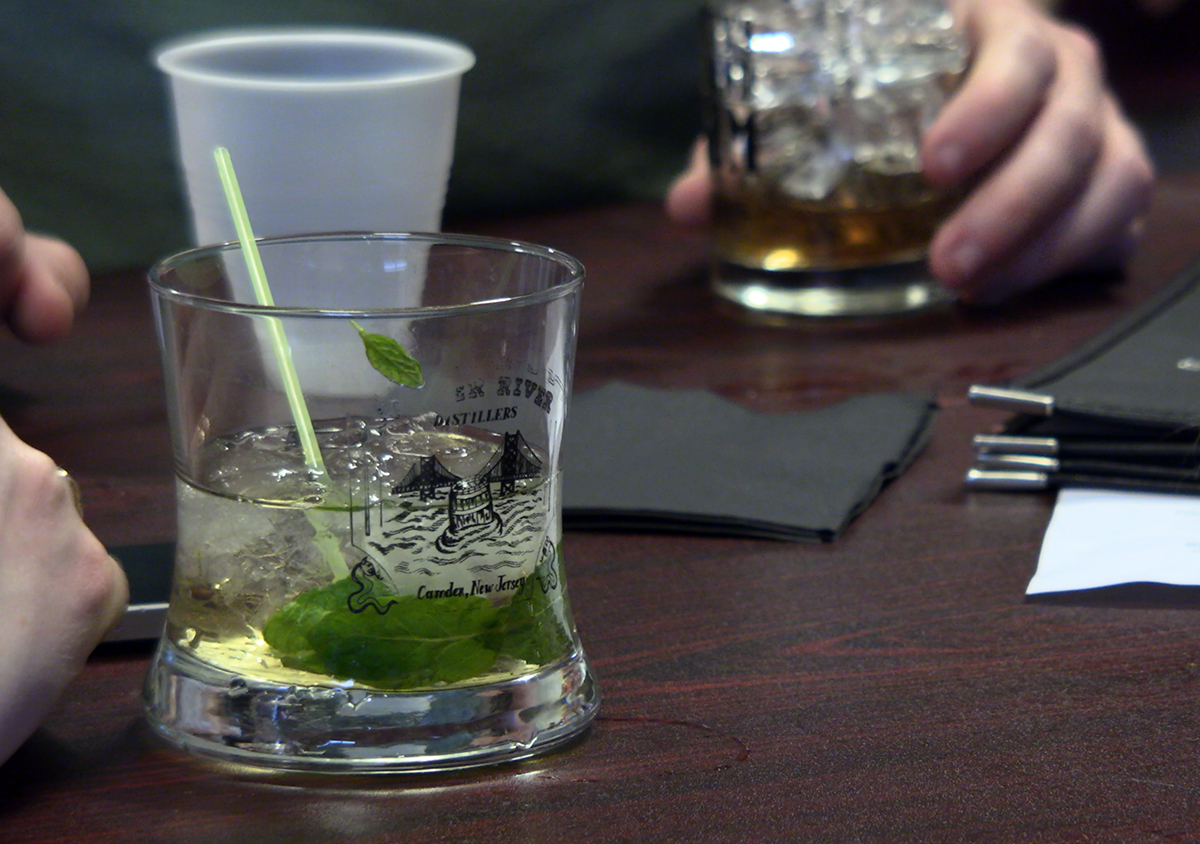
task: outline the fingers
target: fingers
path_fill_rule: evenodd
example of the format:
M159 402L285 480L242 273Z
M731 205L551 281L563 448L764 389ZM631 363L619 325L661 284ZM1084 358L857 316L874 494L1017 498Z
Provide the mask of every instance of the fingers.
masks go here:
M86 305L89 292L89 276L82 259L75 250L63 241L39 235L27 234L24 265L19 279L20 287L9 314L9 323L15 334L28 342L45 342L60 339L70 332L76 318Z
M108 629L118 621L129 597L125 574L79 517L70 487L50 458L22 443L0 419L0 641L5 644L0 650L0 763L28 736L81 668L90 652Z
M46 342L59 339L69 332L76 316L86 304L89 284L87 270L80 256L71 246L57 239L26 233L18 211L4 194L0 191L0 315L18 337L29 342Z
M18 289L17 280L20 276L23 261L24 241L24 232L23 223L16 208L4 193L0 190L0 315L6 314L10 308Z
M707 141L702 138L693 145L688 169L675 180L667 191L666 208L668 216L675 221L689 225L703 225L709 222L711 216L712 194L712 183L709 162Z
M1100 81L1098 59L1085 38L1047 21L1040 28L1018 14L1014 3L992 1L982 5L976 21L978 36L985 40L978 63L962 91L931 130L926 145L932 180L945 184L949 173L956 179L972 177L997 161L956 214L942 227L929 248L933 274L968 298L978 292L987 268L1011 255L1079 192L1090 175L1104 140L1100 109L1104 94ZM986 120L984 114L996 114L998 119Z
M1127 257L1135 245L1141 230L1142 216L1148 208L1153 174L1139 136L1124 119L1115 103L1110 100L1103 107L1109 127L1104 147L1089 183L1080 196L1052 219L1004 264L985 272L978 278L976 290L968 299L981 304L993 303L1033 287L1039 283L1077 268L1113 265Z
M1048 19L1016 0L990 0L972 5L968 22L979 49L970 78L927 135L923 153L931 180L942 185L962 184L964 179L976 179L978 185L956 213L940 229L930 246L931 272L967 301L992 301L1057 275L1095 255L1112 255L1117 245L1125 243L1135 217L1144 209L1153 172L1139 138L1104 89L1100 55L1091 37Z
M1033 15L1027 6L1007 0L990 0L964 4L965 26L972 45L972 65L965 82L925 134L922 145L922 164L927 178L936 186L958 185L979 174L1019 141L1028 126L1034 122L1057 75L1057 51L1045 19Z
M67 620L81 646L89 650L123 610L127 586L122 571L83 522L77 507L75 490L51 458L21 442L0 419L0 596L7 598L22 595L21 607L40 607L39 622L58 617ZM0 624L4 624L5 614L0 610Z

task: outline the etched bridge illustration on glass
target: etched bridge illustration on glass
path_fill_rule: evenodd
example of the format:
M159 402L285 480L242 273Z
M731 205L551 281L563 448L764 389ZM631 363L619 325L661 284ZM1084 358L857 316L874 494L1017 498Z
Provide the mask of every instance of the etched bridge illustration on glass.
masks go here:
M506 582L502 572L529 569L545 551L548 541L553 549L553 538L546 535L550 489L545 481L545 458L517 432L504 433L503 441L479 471L465 476L455 473L436 455L420 456L401 480L390 488L391 500L378 508L366 508L354 515L361 531L354 546L366 555L352 570L356 581L379 580L393 590L403 591L395 577L422 576L433 579L427 588L451 589L453 581L436 583L438 576L466 570L473 576L499 573L498 582ZM413 560L421 560L420 568L409 567Z

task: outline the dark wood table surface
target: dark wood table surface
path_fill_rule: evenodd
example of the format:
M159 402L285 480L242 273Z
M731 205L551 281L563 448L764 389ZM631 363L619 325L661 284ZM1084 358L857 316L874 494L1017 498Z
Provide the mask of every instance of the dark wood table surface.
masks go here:
M705 237L670 225L653 206L604 208L458 227L552 244L587 264L576 386L584 389L617 378L648 386L705 388L763 411L804 410L873 390L936 391L942 406L928 450L837 541L824 545L678 535L569 533L565 540L568 581L578 625L605 693L601 715L581 741L557 753L509 766L441 776L314 777L252 776L191 759L152 738L141 721L139 691L150 653L147 645L102 646L44 726L0 771L1 842L508 842L1200 842L1200 612L1186 605L1034 604L1023 597L1053 504L1053 495L968 492L963 485L972 434L995 426L1004 416L965 404L968 384L1003 381L1049 361L1118 318L1200 253L1200 181L1176 180L1159 185L1145 243L1123 281L1075 278L1012 306L984 313L958 310L876 324L762 324L718 304L705 287ZM133 274L97 279L92 305L70 342L34 350L0 341L0 412L26 441L54 455L81 482L88 521L109 546L169 540L173 532L171 467L157 354L144 282Z

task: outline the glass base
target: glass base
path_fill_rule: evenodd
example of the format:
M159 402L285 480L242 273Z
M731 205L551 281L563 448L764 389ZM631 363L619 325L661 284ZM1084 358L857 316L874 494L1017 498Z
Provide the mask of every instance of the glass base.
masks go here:
M576 737L587 727L599 707L599 693L582 650L537 673L487 684L400 692L364 688L302 687L252 680L218 669L165 640L159 646L145 683L145 709L152 728L172 743L200 755L251 766L298 771L353 773L390 772L429 773L518 760L548 751Z
M711 285L718 295L753 311L809 317L875 317L918 312L953 302L955 296L930 277L922 260L903 264L842 270L776 271L748 268L722 262L715 263Z

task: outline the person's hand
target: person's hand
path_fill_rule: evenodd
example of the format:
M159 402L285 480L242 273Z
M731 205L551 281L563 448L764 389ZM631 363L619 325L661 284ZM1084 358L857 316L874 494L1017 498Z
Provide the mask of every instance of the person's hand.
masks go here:
M666 210L669 217L675 221L694 226L704 225L710 222L712 209L713 189L708 144L706 139L701 138L694 144L686 170L671 183L666 195Z
M972 65L966 81L927 132L922 147L923 166L931 183L948 188L971 188L960 208L941 226L930 245L929 264L934 275L968 302L994 302L1075 268L1115 263L1132 248L1154 173L1139 136L1104 85L1099 51L1091 36L1055 20L1028 0L960 0L955 10L973 44ZM703 143L696 146L689 169L669 188L666 205L669 216L695 224L709 219L712 187Z
M28 342L45 342L61 338L69 332L78 313L86 304L89 287L88 272L82 259L72 247L57 239L25 232L19 212L4 193L0 191L0 317L18 337Z
M128 585L122 569L84 524L78 511L73 484L49 457L23 443L0 418L0 765L32 733L105 633L118 620L128 600ZM81 257L63 241L25 233L19 214L7 197L0 191L0 316L19 338L32 342L50 341L67 334L88 296L88 275Z
M968 301L995 301L1080 266L1114 262L1126 254L1135 240L1140 216L1147 206L1153 171L1140 139L1105 86L1099 48L1088 34L1054 20L1026 0L963 0L955 7L973 45L972 65L966 81L924 136L922 162L930 182L943 187L975 185L961 207L943 224L931 242L929 260L934 275Z
M31 734L83 666L87 657L106 631L118 620L128 600L127 582L121 568L79 518L72 486L49 457L24 444L0 419L0 764Z

